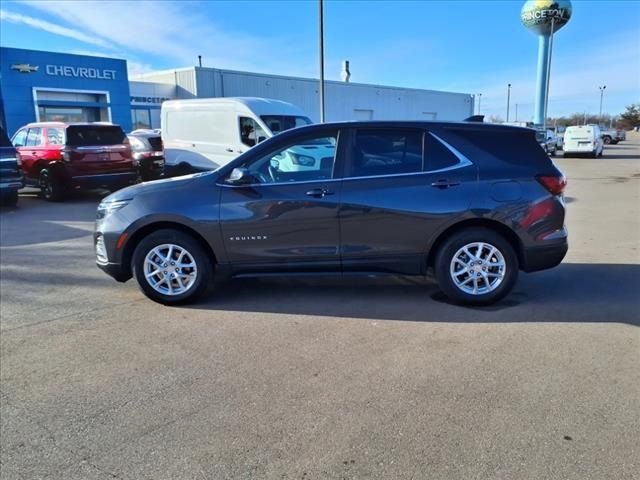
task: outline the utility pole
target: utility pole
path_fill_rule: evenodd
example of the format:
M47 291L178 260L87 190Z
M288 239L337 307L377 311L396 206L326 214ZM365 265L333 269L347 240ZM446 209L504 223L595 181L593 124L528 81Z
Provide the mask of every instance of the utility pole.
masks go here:
M606 85L602 85L604 86L599 86L600 94L600 101L599 116L601 122L602 120L603 100L604 89L605 90L606 89Z
M324 123L325 119L324 85L324 25L323 4L323 0L319 0L319 47L320 69L320 83L319 88L320 110L320 123Z
M509 122L510 101L510 95L511 85L509 82L508 86L507 105L506 122Z
M481 112L481 101L482 93L478 93L477 95L478 99L478 112L476 113L480 114Z

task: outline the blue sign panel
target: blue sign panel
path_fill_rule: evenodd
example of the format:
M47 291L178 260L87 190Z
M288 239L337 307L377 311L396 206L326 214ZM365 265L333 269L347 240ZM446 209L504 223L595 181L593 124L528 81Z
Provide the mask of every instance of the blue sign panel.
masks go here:
M2 100L5 125L10 135L26 123L49 120L57 115L63 118L78 118L89 115L87 121L111 121L122 126L128 132L131 128L131 117L130 96L126 60L0 47L0 96Z

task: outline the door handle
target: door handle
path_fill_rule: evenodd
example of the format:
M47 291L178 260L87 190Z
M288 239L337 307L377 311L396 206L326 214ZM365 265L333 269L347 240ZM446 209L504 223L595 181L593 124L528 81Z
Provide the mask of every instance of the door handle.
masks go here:
M319 198L334 194L334 192L332 191L320 188L310 190L306 192L307 197L308 196Z
M437 181L432 183L431 182L431 186L435 188L442 189L446 189L450 187L458 186L461 184L458 182L452 182L445 179L441 179Z
M30 153L34 156L37 156L38 154L38 152L34 151Z
M231 154L233 152L233 148L228 147L228 148L225 149L226 152L230 152Z

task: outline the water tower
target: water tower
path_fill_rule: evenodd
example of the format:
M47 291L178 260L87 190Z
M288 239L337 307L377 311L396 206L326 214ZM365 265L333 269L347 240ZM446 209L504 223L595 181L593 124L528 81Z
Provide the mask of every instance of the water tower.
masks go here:
M534 125L544 125L546 121L553 36L559 29L566 25L571 17L572 9L570 0L527 0L521 9L521 20L524 26L538 35L538 57L534 121Z

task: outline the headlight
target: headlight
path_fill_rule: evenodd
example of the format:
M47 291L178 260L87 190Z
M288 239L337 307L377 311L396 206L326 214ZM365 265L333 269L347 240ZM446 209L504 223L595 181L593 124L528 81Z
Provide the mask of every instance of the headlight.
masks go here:
M122 208L128 204L131 200L128 199L126 200L113 201L103 202L100 203L97 209L97 219L103 219L112 213Z

